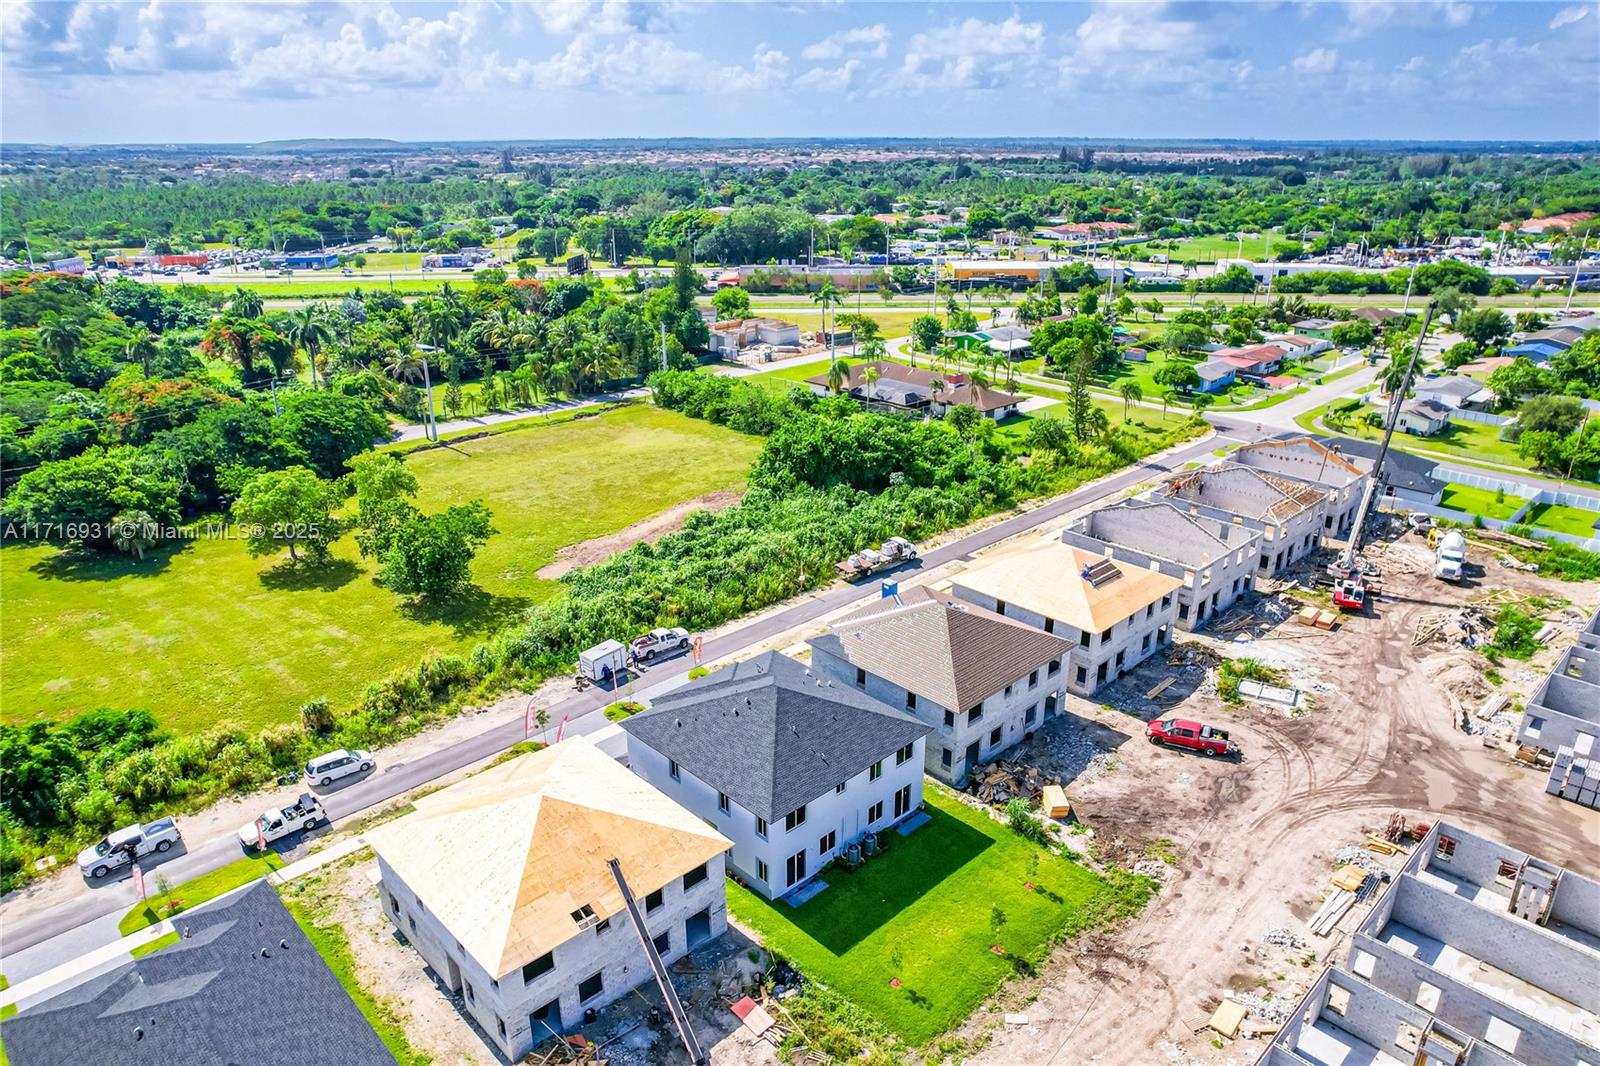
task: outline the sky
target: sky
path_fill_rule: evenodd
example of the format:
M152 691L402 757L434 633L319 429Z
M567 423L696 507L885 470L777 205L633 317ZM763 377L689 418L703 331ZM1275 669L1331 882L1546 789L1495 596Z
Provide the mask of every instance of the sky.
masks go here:
M382 137L402 140L710 136L803 137L828 136L1549 140L1600 139L1600 3L1454 0L1256 2L915 3L556 0L544 3L252 2L245 0L0 0L0 138L9 143L240 142L306 137Z

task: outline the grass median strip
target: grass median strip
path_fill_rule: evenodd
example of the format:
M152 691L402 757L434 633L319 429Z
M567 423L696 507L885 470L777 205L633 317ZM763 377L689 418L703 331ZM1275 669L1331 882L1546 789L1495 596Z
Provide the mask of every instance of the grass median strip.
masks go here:
M270 851L258 856L246 856L227 865L153 895L129 910L119 923L119 932L125 936L254 881L287 864L278 854ZM158 875L151 874L147 880L153 884L158 882Z

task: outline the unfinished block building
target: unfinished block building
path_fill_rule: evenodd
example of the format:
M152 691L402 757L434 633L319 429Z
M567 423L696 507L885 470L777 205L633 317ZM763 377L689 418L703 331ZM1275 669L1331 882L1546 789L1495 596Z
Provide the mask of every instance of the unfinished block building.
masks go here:
M1259 1061L1257 1066L1312 1066L1361 1063L1365 1066L1576 1066L1600 1062L1600 884L1449 823L1435 824L1354 932L1344 962L1325 969Z
M1222 463L1170 477L1152 492L1151 499L1167 502L1189 513L1259 531L1262 537L1257 568L1261 574L1276 575L1321 544L1330 503L1328 491L1307 483L1245 466Z
M1545 792L1600 810L1600 753L1595 750L1600 731L1600 611L1596 611L1575 645L1568 649L1525 707L1518 733L1519 743L1540 749L1553 759Z
M1062 535L1063 543L1157 570L1184 583L1177 591L1176 626L1190 632L1229 609L1238 598L1252 589L1263 536L1253 528L1188 513L1169 503L1131 500L1094 511L1074 521Z

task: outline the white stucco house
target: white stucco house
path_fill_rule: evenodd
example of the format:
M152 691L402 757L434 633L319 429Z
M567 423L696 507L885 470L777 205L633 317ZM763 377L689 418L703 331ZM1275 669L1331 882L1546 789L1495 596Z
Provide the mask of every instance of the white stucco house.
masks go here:
M926 773L952 785L962 785L974 767L995 758L1041 726L1047 717L1060 713L1066 689L1065 665L1073 646L1065 639L918 585L842 619L827 632L809 641L814 671L909 713L934 728L926 743Z
M580 736L485 770L415 802L415 812L365 832L378 858L380 902L387 917L461 1004L505 1061L518 1061L533 1047L582 1021L653 977L642 942L633 926L607 860L617 859L655 948L668 963L726 930L724 855L730 841Z
M773 899L785 896L813 880L822 866L868 833L883 832L921 810L925 740L930 727L905 712L819 674L781 654L771 652L722 668L656 700L650 708L623 721L631 769L733 842L727 864L753 890Z

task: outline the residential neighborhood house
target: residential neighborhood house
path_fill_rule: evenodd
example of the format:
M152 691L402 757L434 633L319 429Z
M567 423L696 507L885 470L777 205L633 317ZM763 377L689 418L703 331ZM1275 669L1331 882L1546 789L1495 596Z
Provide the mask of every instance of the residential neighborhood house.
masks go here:
M1494 403L1495 394L1480 382L1462 375L1445 375L1432 378L1418 378L1413 385L1415 399L1432 401L1450 409L1486 409Z
M721 934L726 926L723 856L730 841L581 736L504 762L414 801L415 812L365 832L378 858L382 910L449 991L461 994L460 1006L508 1061L517 1061L532 1048L653 978L608 862L616 858L662 960L670 961ZM328 1061L326 1053L304 1061Z
M1406 433L1419 436L1432 436L1448 427L1452 409L1436 400L1412 398L1402 404L1395 424L1397 428Z
M888 705L903 708L935 729L924 752L927 773L947 783L961 786L975 766L994 759L1038 728L1048 716L1059 712L1066 694L1063 667L1073 647L1067 640L919 585L839 620L828 632L810 640L813 671L847 685L852 685Z
M1067 666L1067 689L1083 696L1130 670L1169 643L1175 616L1175 600L1182 580L1146 566L1136 566L1052 538L999 551L979 559L952 579L952 591L961 600L1065 638L1072 647Z
M1447 482L1435 476L1437 461L1391 447L1385 457L1380 487L1397 505L1406 503L1438 506ZM1370 473L1381 448L1381 442L1341 438L1319 437L1317 443L1337 452L1365 473Z
M951 408L965 404L973 406L983 415L997 421L1018 413L1023 397L971 383L964 376L910 367L888 360L853 363L848 368L844 393L876 410L943 417ZM816 395L831 395L826 372L806 379L806 383ZM866 374L870 367L879 376L869 384Z
M1256 530L1187 513L1170 503L1130 500L1089 513L1075 521L1061 536L1066 544L1159 571L1182 582L1177 592L1176 626L1190 632L1229 609L1238 598L1252 590L1262 535Z
M1195 391L1212 394L1224 392L1236 382L1237 368L1223 359L1211 359L1195 365L1195 370L1201 381L1194 387Z
M755 891L775 900L807 884L823 865L869 833L882 833L921 809L927 725L911 715L777 653L769 652L718 670L656 700L650 708L623 721L630 768L733 841L728 866Z

